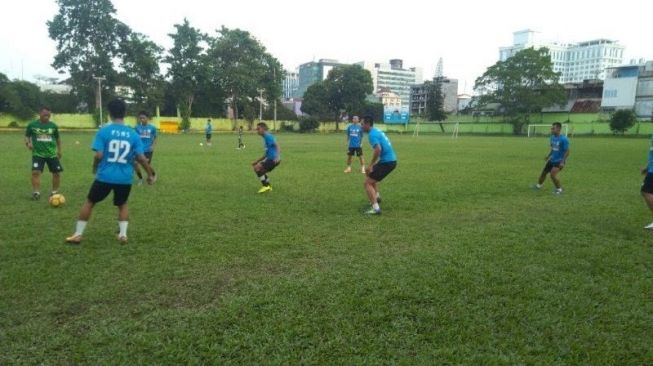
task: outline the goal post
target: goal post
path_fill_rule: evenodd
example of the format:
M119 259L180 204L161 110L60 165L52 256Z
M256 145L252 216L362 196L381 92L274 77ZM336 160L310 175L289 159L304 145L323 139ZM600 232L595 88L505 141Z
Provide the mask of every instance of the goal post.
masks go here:
M551 124L529 124L527 127L527 137L533 137L539 135L550 135ZM569 131L569 124L562 124L562 134L568 137Z

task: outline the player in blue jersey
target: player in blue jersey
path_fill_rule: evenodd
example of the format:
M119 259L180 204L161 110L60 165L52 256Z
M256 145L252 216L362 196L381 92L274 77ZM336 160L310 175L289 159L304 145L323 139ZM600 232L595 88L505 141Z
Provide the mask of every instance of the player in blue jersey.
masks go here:
M363 131L368 134L368 139L373 151L372 157L369 165L367 169L367 176L364 185L368 198L372 206L365 214L377 215L382 213L379 205L381 200L378 185L386 176L396 168L397 162L397 158L391 143L385 133L373 126L373 119L369 116L365 116L362 125Z
M207 146L211 146L212 145L211 141L212 137L212 129L211 119L208 119L205 128L206 142Z
M257 124L256 130L259 135L263 137L265 152L263 156L252 163L255 172L262 184L262 186L258 192L259 193L265 193L272 190L269 179L268 174L270 172L280 164L280 148L274 136L269 132L266 124L262 122Z
M653 136L651 139L651 144L649 148L649 161L647 165L641 171L641 173L646 175L641 188L641 194L650 210L653 210ZM653 230L653 222L645 227L645 229Z
M359 123L359 116L353 116L352 123L348 126L346 130L348 146L347 159L347 167L344 172L349 174L351 171L351 165L353 154L360 158L359 159L361 167L361 171L364 175L365 171L365 164L363 156L362 145L363 130Z
M126 112L126 103L120 99L114 99L108 105L108 109L113 122L98 130L91 148L95 153L93 164L93 171L95 179L88 194L86 202L81 207L75 233L66 239L67 243L78 244L82 241L82 236L95 204L105 199L112 190L114 192L113 201L114 205L118 207L118 219L119 229L118 240L123 244L127 242L128 213L127 202L131 188L133 172L133 163L136 158L148 174L147 181L151 185L154 180L154 176L145 156L143 145L139 136L134 129L124 125L124 119Z
M558 175L560 171L564 168L567 159L569 155L569 141L567 137L561 134L562 125L558 121L552 124L551 130L552 134L550 138L550 143L551 149L549 153L545 158L546 164L538 180L538 183L533 186L533 188L539 190L542 186L546 178L546 175L549 174L555 186L554 194L561 194L563 191Z
M144 149L144 154L148 161L148 164L152 167L152 160L155 147L157 143L157 129L149 123L149 116L147 112L141 110L137 117L137 124L135 127L136 133L140 136ZM135 160L134 164L134 168L139 180L138 184L141 185L143 182L143 177L138 163ZM153 168L152 169L155 180L156 178L156 173Z

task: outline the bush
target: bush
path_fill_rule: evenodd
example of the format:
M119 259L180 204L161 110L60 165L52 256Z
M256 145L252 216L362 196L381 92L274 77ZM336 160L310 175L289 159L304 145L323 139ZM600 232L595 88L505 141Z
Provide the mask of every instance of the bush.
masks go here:
M611 116L610 121L610 129L615 133L620 133L622 134L635 124L637 120L635 113L631 110L618 110Z
M314 132L320 125L319 121L315 118L311 117L302 117L299 121L299 132L303 133L310 132Z
M280 127L281 131L290 132L294 132L294 123L291 122L291 123L282 122Z
M8 124L8 127L13 128L18 128L19 126L19 124L15 121L13 121Z

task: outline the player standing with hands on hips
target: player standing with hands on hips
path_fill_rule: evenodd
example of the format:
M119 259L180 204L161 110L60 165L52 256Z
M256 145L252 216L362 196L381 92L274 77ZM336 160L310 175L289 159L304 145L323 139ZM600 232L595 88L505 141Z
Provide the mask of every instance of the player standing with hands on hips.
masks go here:
M653 136L651 139L651 144L649 148L649 160L648 165L644 167L641 171L641 173L646 175L641 188L641 194L647 205L652 212L653 210ZM653 230L653 222L645 227L644 229Z
M353 116L352 123L348 126L346 130L348 146L347 159L347 166L343 173L351 173L351 166L352 158L355 154L359 159L362 173L365 173L365 164L363 156L362 145L363 130L359 123L359 116Z

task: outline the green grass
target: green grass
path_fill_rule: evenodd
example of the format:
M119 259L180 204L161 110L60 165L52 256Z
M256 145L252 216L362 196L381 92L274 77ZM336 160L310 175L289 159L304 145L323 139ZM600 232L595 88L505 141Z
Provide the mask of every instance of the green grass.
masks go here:
M155 186L133 186L128 246L120 246L115 239L116 211L109 200L97 206L80 247L64 245L63 238L72 233L79 208L92 181L90 145L92 134L64 133L63 190L69 203L61 209L48 208L46 201L30 202L29 155L18 133L0 134L1 171L0 242L0 364L218 364L333 364L592 364L641 365L653 363L653 234L642 229L652 218L638 193L641 180L638 171L647 159L648 143L645 139L572 139L570 162L560 176L566 191L561 197L552 196L549 181L544 191L534 192L528 188L538 176L548 149L546 138L419 136L390 135L399 157L399 166L381 185L384 200L382 217L365 217L361 213L367 206L360 173L344 175L344 136L280 134L283 162L271 175L274 192L257 196L259 185L249 165L262 152L259 136L246 135L247 150L237 152L235 135L217 135L212 148L198 146L203 136L162 136L153 161L161 177ZM47 189L51 179L47 173L42 181Z

